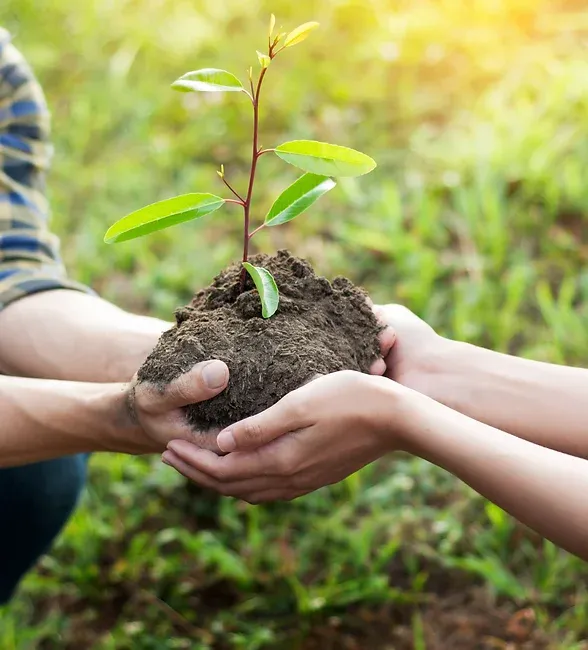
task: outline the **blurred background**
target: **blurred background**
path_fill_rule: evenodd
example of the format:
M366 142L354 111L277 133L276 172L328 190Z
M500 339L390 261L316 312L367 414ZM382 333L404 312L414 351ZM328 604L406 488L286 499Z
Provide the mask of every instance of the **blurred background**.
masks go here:
M588 363L588 11L585 0L271 0L2 0L0 18L41 79L52 110L56 155L50 185L54 222L71 274L121 306L166 318L240 253L240 215L228 211L116 248L102 242L105 229L119 217L150 202L188 191L220 191L215 171L222 162L237 187L244 184L250 145L250 108L241 96L174 94L168 85L184 72L201 67L223 67L243 78L265 43L270 12L288 30L307 20L319 20L322 28L271 66L262 105L262 143L269 147L292 138L316 139L354 147L375 157L380 167L366 178L346 179L313 210L290 225L262 233L255 243L259 251L286 247L310 260L323 275L344 274L369 289L375 301L400 301L446 335L551 362ZM1 650L334 649L365 650L588 649L588 567L535 536L443 472L424 462L399 457L370 467L341 484L288 504L254 507L196 490L159 462L104 455L93 459L90 484L83 505L54 550L27 580L16 602L0 614ZM259 217L297 172L276 159L261 160L256 213Z

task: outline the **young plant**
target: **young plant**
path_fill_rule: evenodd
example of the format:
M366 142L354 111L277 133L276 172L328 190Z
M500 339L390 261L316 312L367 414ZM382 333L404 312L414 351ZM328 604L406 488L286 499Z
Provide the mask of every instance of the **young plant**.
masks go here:
M301 214L324 194L334 188L336 184L332 177L359 176L374 170L376 163L369 156L349 148L326 143L307 140L289 141L271 149L265 149L259 146L260 99L263 82L270 65L278 54L306 39L319 23L307 22L288 33L281 32L274 36L275 17L272 13L270 22L267 54L257 51L260 70L255 80L252 67L248 69L249 89L245 88L236 76L225 70L208 68L186 73L172 84L173 89L183 92L241 92L251 100L253 112L252 155L247 191L242 195L227 181L223 164L217 173L234 198L222 198L212 193L189 193L154 203L125 216L109 228L105 236L105 243L115 243L130 240L183 222L202 217L227 204L241 206L244 215L241 291L245 288L246 272L250 275L259 294L264 318L269 318L276 312L279 302L279 292L274 279L267 269L251 265L248 261L250 240L262 229L286 223ZM304 171L302 176L281 193L260 225L252 227L252 200L258 160L267 153L273 153L286 162Z

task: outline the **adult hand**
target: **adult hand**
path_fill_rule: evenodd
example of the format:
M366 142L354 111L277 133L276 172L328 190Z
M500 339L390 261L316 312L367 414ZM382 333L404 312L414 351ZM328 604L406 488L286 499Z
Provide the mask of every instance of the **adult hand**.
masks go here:
M210 399L220 393L227 385L229 377L228 368L224 362L213 360L200 363L162 388L148 382L138 382L136 378L127 388L124 397L123 418L135 431L134 440L135 450L129 453L159 453L164 450L170 440L180 439L196 443L204 448L218 450L216 443L216 432L197 432L186 421L184 407Z
M386 331L394 333L394 343L385 357L386 369L383 374L387 377L408 387L433 397L435 389L435 371L443 366L439 362L445 348L450 342L439 335L425 322L404 306L393 304L374 306L374 312L381 323L387 327ZM387 338L392 336L388 333Z
M135 378L129 386L124 408L125 416L140 428L139 438L136 442L143 451L133 453L160 452L170 440L180 439L193 442L205 449L219 451L216 441L216 432L196 432L186 422L183 407L212 398L222 391L228 384L229 372L225 363L218 361L208 361L197 365L190 371L172 382L161 391L157 386L147 383L139 383ZM395 332L382 321L383 328L379 336L381 357L373 363L370 372L375 375L382 375L386 370L385 358L394 344Z
M226 495L240 498L251 503L259 503L274 500L289 500L339 481L380 457L403 446L403 435L396 423L400 420L404 395L409 392L390 380L350 371L343 371L321 377L294 391L266 411L238 423L220 433L217 440L219 448L228 454L222 457L180 439L170 442L162 460L196 483Z

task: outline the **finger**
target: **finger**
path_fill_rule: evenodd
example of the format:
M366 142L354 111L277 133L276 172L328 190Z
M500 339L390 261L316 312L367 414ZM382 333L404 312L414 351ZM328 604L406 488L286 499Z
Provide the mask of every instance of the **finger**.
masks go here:
M298 402L295 392L282 399L276 404L260 414L253 416L231 426L220 433L217 438L217 445L222 451L227 452L256 449L283 435L293 432L307 425L307 417Z
M392 326L393 327L396 322L401 321L414 316L408 308L403 305L393 303L383 305L375 305L373 308L375 314L379 321L384 325Z
M391 326L387 325L380 333L378 337L380 345L381 356L385 358L389 353L393 347L396 341L397 336L395 330Z
M173 440L168 445L168 449L194 468L210 477L216 481L227 483L267 476L272 471L269 455L265 460L263 455L255 452L232 453L226 456L220 456L183 440Z
M385 360L382 358L380 358L371 365L370 370L370 374L380 376L384 374L387 368Z
M163 463L173 468L185 477L203 487L214 490L218 483L208 475L200 472L182 459L171 450L166 450L162 455L161 459Z
M378 336L380 344L381 357L385 358L389 353L396 341L396 332L391 323L385 308L380 305L376 305L371 307L378 321L384 328Z
M253 492L264 492L271 489L276 489L276 479L263 476L234 481L230 481L226 482L218 480L206 472L196 467L180 453L168 448L162 456L162 462L173 467L187 478L205 487L216 491L225 496L240 498Z
M134 387L135 403L141 406L145 411L155 414L160 414L192 404L210 399L222 391L227 385L229 377L228 368L224 362L215 360L198 363L189 371L178 377L162 388L150 383L139 383Z

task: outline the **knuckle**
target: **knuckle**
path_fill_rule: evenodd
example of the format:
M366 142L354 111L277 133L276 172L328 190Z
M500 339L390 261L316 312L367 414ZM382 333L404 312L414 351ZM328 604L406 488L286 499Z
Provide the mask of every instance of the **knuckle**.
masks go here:
M398 304L393 303L389 303L382 306L379 312L379 316L382 321L390 326L397 318L401 317L409 312L408 308Z
M307 407L304 406L303 402L296 397L295 393L292 393L283 398L284 414L286 419L290 422L297 423L303 420L307 412Z
M299 400L293 400L289 406L288 415L291 421L297 423L303 420L307 413L307 409Z
M183 375L172 382L168 387L167 392L167 396L175 402L190 402L193 398L194 389L187 375Z
M263 443L264 439L264 426L256 419L248 421L244 424L240 437L245 444L250 444L255 445Z

